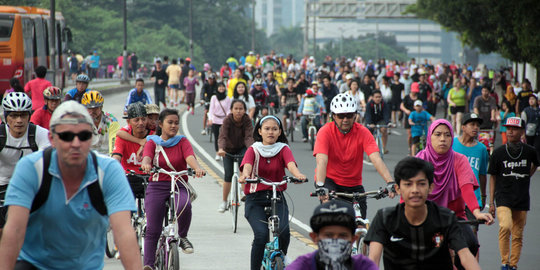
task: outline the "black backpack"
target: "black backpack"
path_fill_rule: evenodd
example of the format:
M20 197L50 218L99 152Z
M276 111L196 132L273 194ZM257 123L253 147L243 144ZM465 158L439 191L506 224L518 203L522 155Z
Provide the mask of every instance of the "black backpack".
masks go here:
M48 200L52 179L52 177L48 170L50 164L53 147L49 147L44 150L43 155L43 171L41 184L38 191L35 196L31 208L31 213L37 210ZM104 200L102 192L99 181L99 177L97 159L96 154L90 151L94 167L98 176L98 180L87 186L88 195L89 195L91 203L95 210L103 216L107 215L108 212Z
M9 148L19 150L27 149L31 149L33 153L34 152L38 150L38 146L36 143L35 134L36 136L36 125L32 123L29 123L28 130L28 138L27 136L29 146L21 147L15 147L7 145L6 146L7 138L7 130L6 125L7 124L4 123L0 124L0 152L5 148Z

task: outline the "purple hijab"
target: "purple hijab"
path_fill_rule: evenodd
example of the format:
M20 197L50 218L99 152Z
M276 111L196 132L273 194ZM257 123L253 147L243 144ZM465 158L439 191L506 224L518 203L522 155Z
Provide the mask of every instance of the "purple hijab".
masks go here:
M460 192L454 168L455 160L455 153L452 148L454 134L450 122L444 119L438 119L432 123L428 130L428 134L426 138L426 148L415 156L431 163L434 167L434 187L432 192L428 196L428 200L434 201L441 206L447 207L449 202L453 201L460 196ZM440 125L445 125L449 128L452 138L449 150L444 154L438 154L433 148L431 141L431 137L434 130Z

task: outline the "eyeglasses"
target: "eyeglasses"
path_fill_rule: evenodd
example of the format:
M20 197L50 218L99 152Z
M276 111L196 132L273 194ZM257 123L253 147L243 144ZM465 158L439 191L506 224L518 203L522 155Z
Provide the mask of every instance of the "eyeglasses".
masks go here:
M338 119L349 118L347 119L352 119L355 115L355 113L342 113L340 114L335 114L335 115Z
M74 133L70 131L65 131L67 132L56 133L61 140L67 142L72 142L76 135L80 141L85 141L89 140L92 136L92 132L90 131L82 131L78 133Z

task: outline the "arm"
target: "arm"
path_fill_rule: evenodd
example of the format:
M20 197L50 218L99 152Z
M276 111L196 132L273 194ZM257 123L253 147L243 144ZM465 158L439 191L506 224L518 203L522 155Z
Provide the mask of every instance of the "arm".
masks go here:
M250 177L251 175L252 170L253 166L251 164L247 163L246 162L243 166L243 170L239 178L239 183L245 183L245 179Z
M152 159L150 157L146 156L144 156L142 160L141 168L145 173L149 173L152 167L152 163L151 165Z
M490 198L489 203L489 211L492 215L494 218L496 213L495 212L496 208L494 204L494 196L496 181L496 179L494 175L490 175L490 179L489 198Z
M110 216L110 222L115 242L118 247L120 253L122 254L121 259L122 264L125 269L141 269L142 265L140 258L141 257L139 249L133 228L131 225L131 215L130 211L121 211L115 213Z
M316 154L316 179L317 183L324 183L326 178L327 167L328 161L328 155L320 153Z
M297 167L296 163L294 162L289 162L287 165L287 169L292 173L294 177L298 178L300 180L305 180L307 179L305 175L301 173Z
M487 176L485 175L479 175L479 180L481 195L481 201L483 206L485 207L486 199L486 192Z
M124 130L118 130L117 134L117 138L118 137L127 141L128 141L139 144L139 145L144 146L146 143L146 139L144 138L140 139L135 137Z
M403 101L400 105L400 109L406 114L408 115L412 112L407 109L406 108L404 105Z
M450 106L453 107L455 106L455 104L452 100L451 97L451 93L449 93L453 90L450 90L448 95L447 97L447 101Z
M9 218L7 221L3 230L3 234L0 243L0 260L4 263L0 264L0 269L14 269L17 258L24 242L25 235L29 214L29 209L21 206L13 205L8 208L8 213Z
M224 150L226 143L226 142L228 139L226 134L228 134L228 131L230 127L229 122L227 117L223 122L223 123L220 129L218 139L218 150L217 154L221 156L225 156L225 152Z
M479 270L481 269L476 258L474 257L468 248L464 248L460 250L457 253L460 259L461 263L466 270ZM371 254L371 249L370 252Z
M373 241L371 241L369 245L369 259L370 259L379 267L380 260L383 250L383 246L381 243Z
M388 169L380 156L379 152L373 152L373 153L369 155L370 160L372 161L373 165L379 174L387 184L393 182L392 176L391 175ZM394 198L395 194L394 192L388 191L390 192L389 194L390 198Z
M191 155L186 158L186 162L189 166L195 170L195 177L200 178L206 174L206 172L202 169L200 168L199 164L196 159L193 155Z

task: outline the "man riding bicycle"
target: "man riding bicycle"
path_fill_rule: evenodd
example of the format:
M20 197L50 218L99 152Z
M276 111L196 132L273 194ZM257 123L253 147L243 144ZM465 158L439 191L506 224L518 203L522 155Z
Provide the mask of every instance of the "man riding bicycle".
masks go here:
M394 183L388 169L380 157L379 150L371 133L368 129L360 124L355 122L357 107L357 103L353 97L347 94L338 94L332 101L330 105L333 121L326 124L319 130L315 144L313 154L316 158L316 182L317 186L324 186L325 188L339 192L365 192L362 181L363 157L364 152L368 155L378 173L389 186L393 186ZM365 198L359 201L362 215L366 218L367 208L367 204ZM320 200L327 200L327 196L322 196ZM390 191L390 197L394 198L394 193Z
M49 124L52 114L61 102L62 96L62 90L59 88L54 86L50 86L43 91L43 95L45 103L45 105L34 112L31 117L29 121L46 129L49 129Z
M268 94L266 90L263 86L264 82L261 78L256 78L253 83L253 87L251 91L250 92L251 96L253 96L256 106L255 111L255 116L259 115L260 112L262 118L263 117L267 115L268 115Z
M390 105L385 102L382 97L382 93L378 90L375 90L372 94L372 100L367 103L366 107L365 120L369 130L373 132L377 124L387 126L390 122L390 112L391 110ZM388 152L387 147L388 131L386 127L381 127L380 130L382 134L382 138L383 148L385 154Z
M294 78L287 78L287 87L284 91L281 97L281 103L284 108L283 123L285 130L289 126L287 120L291 116L289 112L293 112L296 114L299 105L301 100L301 96L298 92L296 88L294 88L294 82L295 82Z
M109 154L112 150L109 143L110 137L116 134L109 134L109 129L112 123L117 122L117 119L113 115L102 110L103 106L104 100L103 96L97 91L89 91L84 94L80 103L85 106L93 120L93 129L94 135L92 139L92 149L93 149L103 154Z

